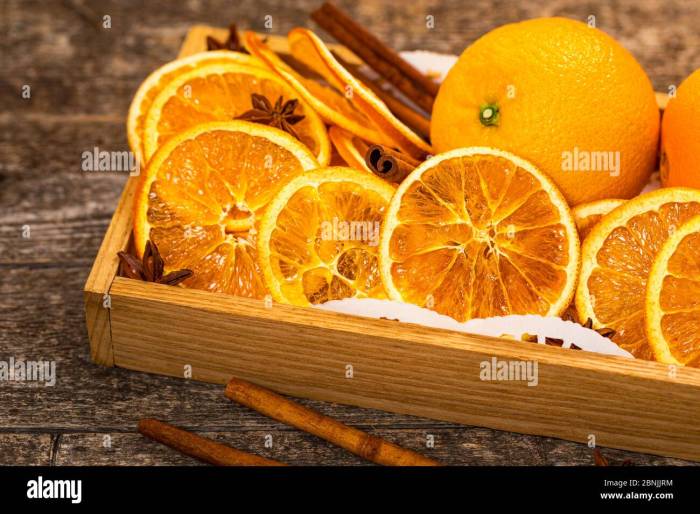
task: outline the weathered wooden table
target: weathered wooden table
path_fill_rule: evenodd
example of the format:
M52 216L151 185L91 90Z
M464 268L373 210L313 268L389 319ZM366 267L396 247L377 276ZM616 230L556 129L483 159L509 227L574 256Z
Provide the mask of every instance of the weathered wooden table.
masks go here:
M249 451L297 465L362 464L358 459L313 437L281 425L224 399L221 387L96 366L90 362L84 322L82 288L126 177L124 173L81 171L81 154L94 150L126 150L125 117L132 94L148 72L174 57L188 27L197 22L223 25L233 19L242 27L265 32L265 16L272 16L272 32L283 34L295 25L311 25L307 15L321 1L221 0L154 1L4 0L0 3L0 93L2 97L0 132L0 360L55 360L57 377L56 386L0 381L0 464L86 465L145 464L196 464L190 459L143 438L134 430L139 417L157 417ZM700 3L681 0L555 1L395 1L337 2L396 49L421 49L457 53L481 34L498 25L537 16L562 15L586 21L593 14L599 27L613 35L635 54L650 75L657 90L666 90L700 66ZM593 464L592 451L585 445L545 438L520 435L326 403L304 401L328 415L451 464L489 465ZM628 458L638 464L683 464L678 460L611 450L604 452L613 462ZM427 15L434 15L435 28L425 28ZM425 447L431 435L435 447Z

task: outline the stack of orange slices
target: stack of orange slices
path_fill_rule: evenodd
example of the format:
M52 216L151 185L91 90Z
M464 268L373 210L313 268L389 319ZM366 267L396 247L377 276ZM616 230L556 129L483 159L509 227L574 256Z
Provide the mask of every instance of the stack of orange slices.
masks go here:
M243 41L251 55L225 50L202 53L169 63L152 73L138 89L129 111L127 126L130 148L147 167L141 177L134 209L134 245L140 255L149 240L158 246L168 271L187 268L194 272L182 286L306 306L343 298L384 298L417 304L461 320L518 314L561 316L575 308L578 320L614 330L613 341L637 357L678 365L700 365L700 189L666 188L628 200L605 199L570 207L552 179L529 161L493 147L459 148L428 159L432 147L397 119L374 93L346 70L314 32L295 28L288 36L290 56L306 70L304 74L274 52L255 33L244 33ZM368 143L384 145L422 162L396 187L373 174L363 159Z
M582 250L582 265L576 297L576 307L580 319L591 319L595 328L608 327L615 331L613 341L639 358L669 361L668 341L676 341L688 327L680 328L672 322L681 310L691 309L694 303L692 287L669 289L669 283L674 283L674 275L680 271L668 262L675 249L667 249L663 256L661 250L669 239L677 248L680 243L674 236L693 217L700 214L700 190L685 188L666 188L641 195L624 203L601 218L585 239ZM698 359L691 353L700 351L700 346L676 344L679 355L675 358L679 361ZM666 333L658 327L666 319ZM676 275L685 281L693 276ZM698 319L695 311L696 327Z
M226 50L199 53L167 64L152 73L139 88L130 107L127 125L130 146L141 162L146 164L135 203L134 231L136 252L141 254L149 239L158 246L168 269L187 268L195 272L182 286L260 298L270 293L276 300L304 305L347 296L385 297L378 261L379 226L395 188L365 170L337 167L306 173L328 165L333 155L325 123L344 134L351 134L423 156L431 148L395 118L377 97L342 68L318 37L308 31L296 30L289 34L291 54L318 76L304 76L287 65L252 32L245 35L245 42L252 55ZM339 241L323 240L321 232L329 223L351 223L371 230L372 237ZM269 119L256 124L241 120L260 121L260 108L269 108ZM335 158L341 163L348 149L339 153L336 141ZM359 168L360 156L352 165ZM288 120L286 127L277 118Z
M700 332L698 328L700 321L700 217L696 216L683 225L671 235L658 252L651 269L648 280L645 302L645 328L656 359L665 363L700 367Z

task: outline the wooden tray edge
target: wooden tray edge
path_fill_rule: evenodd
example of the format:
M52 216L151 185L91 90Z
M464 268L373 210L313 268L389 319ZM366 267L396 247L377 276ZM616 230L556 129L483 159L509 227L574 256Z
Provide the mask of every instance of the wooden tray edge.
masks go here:
M86 322L92 359L95 363L109 367L114 366L114 359L111 334L110 311L111 300L109 294L112 283L119 270L119 260L117 256L117 252L128 249L131 236L133 220L133 199L138 186L139 176L130 176L126 183L117 206L94 261L89 275L84 286L84 299Z
M673 379L664 365L466 334L406 324L275 304L270 308L263 301L147 283L116 277L112 286L112 322L115 365L130 369L221 384L232 374L295 396L380 409L459 423L585 442L594 433L598 445L700 461L700 369L679 369ZM494 358L499 361L535 361L539 368L539 386L530 388L519 382L484 382L479 375L480 364ZM352 363L356 377L348 381L342 374L347 363ZM182 372L188 365L191 373L189 377Z

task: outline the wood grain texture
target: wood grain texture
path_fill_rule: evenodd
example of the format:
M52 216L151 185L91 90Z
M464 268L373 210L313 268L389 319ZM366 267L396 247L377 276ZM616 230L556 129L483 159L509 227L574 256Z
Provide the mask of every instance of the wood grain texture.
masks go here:
M37 0L10 0L0 3L0 97L4 109L0 116L0 208L0 360L10 355L57 360L58 383L52 389L0 385L0 463L111 464L188 464L185 458L134 433L140 416L160 416L172 423L218 437L252 451L261 444L263 434L272 433L277 443L284 436L284 451L276 445L267 456L299 464L362 464L351 456L312 437L293 431L224 399L220 386L92 365L84 322L82 288L127 178L124 174L81 172L80 154L96 146L109 150L127 150L124 122L131 96L149 72L174 57L189 27L197 23L223 26L235 20L241 28L265 32L264 15L273 15L272 33L283 34L296 25L315 27L306 14L319 5L319 0L273 1L196 0L185 2L126 0L45 2ZM417 0L409 3L336 1L396 50L426 49L457 54L470 42L494 26L536 16L560 15L581 19L594 14L599 27L619 39L643 65L657 90L664 91L700 66L699 3L682 0L618 1L541 0L533 1L473 0L466 9L463 0ZM451 464L592 465L591 451L583 444L435 421L429 419L305 399L301 401L329 416L420 451L427 432L436 434L435 459ZM616 462L629 458L638 464L691 464L686 461L615 450L603 450ZM110 452L100 446L103 435L112 434L116 445ZM112 29L104 29L99 23L105 13L112 17ZM426 30L425 15L435 15L435 30ZM21 98L21 86L31 85L31 99ZM30 239L20 237L25 223L31 227ZM42 440L42 445L28 444L29 440Z
M204 0L185 2L104 0L98 4L77 0L50 2L10 0L5 2L7 13L0 21L8 29L3 31L9 51L1 56L4 73L0 80L0 93L6 92L4 108L11 112L49 112L70 115L89 112L124 116L132 94L150 71L174 57L189 27L197 23L222 26L235 19L240 28L283 35L297 24L319 29L306 15L320 4L317 0L297 0L293 6L278 0L244 1L234 6L227 0ZM635 55L647 72L657 90L666 91L700 66L700 44L694 28L700 18L700 4L684 0L618 0L613 4L600 0L582 3L578 0L543 0L517 1L473 0L466 9L460 0L417 0L405 5L385 1L363 2L341 0L336 2L390 45L399 50L423 49L458 54L471 42L487 31L501 24L539 16L565 16L584 21L595 15L598 27L614 36ZM17 93L22 83L34 83L37 92L28 103ZM105 13L112 17L112 29L104 29L99 22ZM269 30L263 25L267 14L272 15L273 25ZM434 16L435 28L426 28L426 16Z
M190 370L192 379L224 384L233 375L291 395L350 404L462 423L587 442L591 435L602 445L700 461L700 369L682 368L671 378L667 365L572 351L538 345L473 336L384 320L362 319L333 313L277 304L268 309L262 301L147 283L116 277L110 291L112 299L111 320L115 364L120 367L181 377ZM480 380L480 364L493 358L505 361L521 360L538 362L538 384L533 388L519 381L493 382ZM352 377L345 375L351 365Z
M592 451L584 445L555 439L515 434L473 427L454 428L433 426L426 428L370 428L373 434L450 465L490 466L507 464L516 466L537 465L593 465ZM109 432L65 432L50 434L0 433L0 465L202 465L199 461L149 440L139 434L127 431ZM265 457L303 466L326 465L370 465L366 462L341 449L303 432L282 428L254 428L216 431L198 430L200 435ZM634 465L681 465L690 463L676 459L604 448L603 453L615 464L629 459ZM432 447L427 446L430 439Z
M152 418L139 420L138 429L139 433L151 439L174 449L179 452L207 463L220 466L284 466L281 462L265 458L253 453L243 451L228 445L220 443L212 438L208 438Z
M0 466L46 466L50 465L57 438L58 437L50 434L4 433L0 433ZM22 451L17 451L20 447Z
M107 366L113 366L114 362L109 314L109 290L113 279L118 272L119 266L118 252L128 250L133 224L133 204L138 185L139 176L134 176L128 180L92 267L90 274L84 287L86 322L91 351L91 358L95 363Z

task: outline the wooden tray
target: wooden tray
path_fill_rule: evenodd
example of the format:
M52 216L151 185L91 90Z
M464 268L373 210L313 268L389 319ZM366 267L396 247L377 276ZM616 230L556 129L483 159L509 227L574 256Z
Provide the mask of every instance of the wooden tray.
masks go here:
M278 304L267 307L263 301L141 282L118 276L117 252L129 248L132 228L132 204L137 178L129 178L85 286L85 307L92 359L98 364L223 384L232 374L287 394L529 434L549 436L604 446L700 461L700 369L680 368L675 371L663 364L588 353L514 341L476 336L391 321L368 319ZM537 360L540 382L534 388L524 382L479 380L480 363L494 358L506 360ZM206 33L224 39L227 32L198 25L191 30L181 50L180 56L203 50ZM285 39L272 36L268 42L278 50L285 51Z

